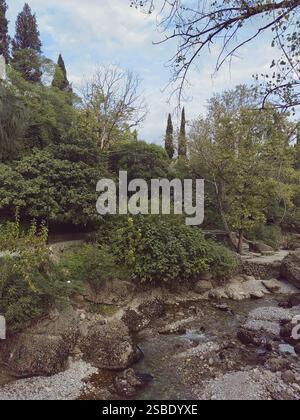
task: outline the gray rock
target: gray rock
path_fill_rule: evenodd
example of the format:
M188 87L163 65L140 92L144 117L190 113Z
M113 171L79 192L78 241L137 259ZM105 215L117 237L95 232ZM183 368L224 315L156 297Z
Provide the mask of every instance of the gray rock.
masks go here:
M266 280L262 281L262 283L267 290L272 293L276 293L280 291L281 287L280 283L276 280L270 279L272 280Z
M263 243L259 242L250 242L250 251L260 253L262 254L267 253L272 253L268 255L270 255L274 253L274 249L271 247Z
M287 384L292 384L296 382L296 378L293 372L289 370L284 372L283 372L281 376L282 380Z
M195 286L194 291L199 294L203 294L213 289L213 285L211 281L203 280L201 280L197 282Z
M165 304L161 299L155 298L156 299L149 300L143 303L138 307L138 311L150 320L157 319L161 318L165 313Z
M1 345L1 361L9 371L13 375L17 377L47 376L56 374L66 369L68 359L70 352L70 347L69 343L59 336L31 335L33 334L24 333L13 337Z
M129 367L138 360L139 353L130 336L128 328L122 321L113 320L104 325L96 322L89 330L87 336L82 338L80 342L80 348L83 354L83 359L95 366L102 369L117 370L125 369Z
M296 251L291 253L283 260L281 268L281 274L283 278L290 282L296 287L300 289L300 251Z
M237 334L237 337L242 344L247 345L252 345L257 346L257 347L261 345L261 341L256 333L243 328L239 330Z
M65 370L68 359L75 347L78 336L78 326L79 314L71 309L63 312L54 311L50 313L49 318L39 322L35 325L19 334L16 334L10 337L5 341L0 343L0 364L4 366L13 375L17 377L44 376L55 374Z
M270 371L275 373L278 372L283 372L289 370L290 366L290 365L289 361L283 358L273 358L269 360L268 360L266 364L266 367L271 370Z
M147 318L143 315L131 309L128 309L125 313L122 318L122 320L127 326L130 332L135 332L133 333L139 332L148 327L150 323L150 319Z
M149 383L153 380L152 376L144 374L137 374L133 369L129 369L117 375L115 379L114 384L116 391L119 395L128 398L132 398L136 396L139 390L145 387Z
M290 297L288 301L287 306L288 308L292 308L295 307L300 306L300 294L295 294L291 296Z
M286 322L281 324L280 334L281 338L283 338L285 342L294 346L295 345L299 343L300 343L300 339L298 338L297 340L297 331L299 331L299 327L295 324L292 322ZM295 335L295 329L297 330Z

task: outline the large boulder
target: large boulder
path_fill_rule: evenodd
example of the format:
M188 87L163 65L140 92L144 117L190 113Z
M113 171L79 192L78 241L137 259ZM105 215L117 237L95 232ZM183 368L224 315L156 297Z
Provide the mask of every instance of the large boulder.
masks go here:
M251 251L255 253L259 253L263 254L274 253L274 249L271 247L261 242L250 242L250 251Z
M291 253L283 260L281 268L281 276L291 283L296 287L300 289L300 251L296 251Z
M113 320L104 325L99 322L97 322L89 328L86 336L81 338L79 345L82 352L84 360L101 369L118 370L125 370L138 360L140 353L130 337L128 328L123 321Z
M61 336L41 335L35 335L24 333L14 337L1 344L0 348L1 356L1 362L9 372L12 375L20 378L24 377L39 376L50 376L65 370L70 352L69 344Z
M18 334L11 335L4 341L0 342L0 365L12 375L18 377L44 376L53 375L65 370L67 366L68 359L75 347L78 336L78 326L79 314L72 309L63 312L53 311L48 318L38 322L33 326Z
M260 299L269 294L270 293L262 283L262 282L257 280L253 277L246 277L236 276L229 281L227 285L213 290L209 293L210 298L219 300L224 299L228 299L236 301L240 301L252 298L255 299Z
M79 335L79 327L80 313L72 308L70 308L62 312L55 310L50 313L49 317L38 323L28 330L31 334L59 336L67 343L70 352L72 351L76 343L77 339Z

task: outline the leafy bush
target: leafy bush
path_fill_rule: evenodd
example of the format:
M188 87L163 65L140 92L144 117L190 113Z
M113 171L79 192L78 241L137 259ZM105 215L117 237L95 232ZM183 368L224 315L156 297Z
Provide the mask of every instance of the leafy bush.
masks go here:
M250 240L255 240L260 241L272 247L273 249L278 250L280 247L282 240L282 233L280 227L275 225L260 225L255 229L248 233L247 233L246 237Z
M0 313L5 316L10 330L24 327L25 323L43 315L47 313L53 305L60 304L66 304L68 300L68 296L74 292L74 286L67 282L63 274L51 261L46 243L47 237L47 230L42 226L39 230L34 222L27 233L22 231L18 219L16 222L0 226L0 250L11 253L0 259Z
M97 199L96 182L103 177L108 177L104 162L100 162L100 159L94 159L94 162L85 163L80 154L82 150L74 141L72 147L67 144L61 144L55 148L51 148L41 151L33 148L30 155L25 156L18 161L14 161L9 165L0 164L0 214L13 214L18 206L21 210L22 218L37 218L56 223L70 223L78 225L85 225L99 222L100 218L95 209L95 204ZM89 159L86 155L83 159Z
M129 218L126 225L121 228L116 229L115 233L111 235L111 244L119 263L128 267L131 271L131 275L133 280L158 284L165 282L179 281L183 282L196 280L202 273L207 272L211 268L217 273L221 272L227 275L236 267L236 262L230 252L220 245L215 245L205 240L202 233L199 229L187 226L174 219L151 217L136 217L135 219Z
M5 84L1 79L0 90L0 162L13 157L15 158L24 145L24 136L26 129L26 123L28 119L28 115L25 109L25 107L20 98L13 87L8 84Z
M218 280L227 280L232 276L237 273L240 264L238 258L227 248L223 245L219 243L213 241L209 241L209 248L208 253L210 270L214 277Z
M108 247L104 246L99 247L92 245L85 245L83 248L76 252L67 254L60 263L60 268L65 274L68 281L79 287L85 282L87 282L98 292L106 282L124 278L126 274L122 269L117 266L115 259Z
M300 233L300 209L299 207L295 207L292 212L288 213L284 220L282 224L283 229L286 231L297 233Z

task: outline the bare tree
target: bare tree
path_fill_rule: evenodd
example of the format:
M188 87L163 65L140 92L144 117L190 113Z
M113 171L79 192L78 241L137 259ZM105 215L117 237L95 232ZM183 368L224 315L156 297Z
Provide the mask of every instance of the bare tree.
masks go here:
M177 53L170 60L173 71L172 81L177 83L176 91L182 96L188 73L192 65L207 47L208 51L214 43L220 47L220 52L216 62L216 72L220 69L224 63L233 58L241 48L266 32L271 31L273 35L272 46L277 47L282 51L280 60L274 59L271 65L272 70L269 74L263 75L263 79L260 83L264 97L263 105L272 101L277 108L288 108L300 105L300 0L294 0L154 0L130 0L132 7L142 8L148 13L153 13L156 6L162 3L162 8L157 12L160 14L159 25L165 33L165 38L160 42L166 42L174 39L178 41Z
M131 72L112 66L105 66L99 68L93 77L86 82L82 90L83 102L83 111L93 127L99 147L101 151L105 150L118 140L120 133L138 126L144 121L147 113L147 108L144 100L140 92L140 79Z

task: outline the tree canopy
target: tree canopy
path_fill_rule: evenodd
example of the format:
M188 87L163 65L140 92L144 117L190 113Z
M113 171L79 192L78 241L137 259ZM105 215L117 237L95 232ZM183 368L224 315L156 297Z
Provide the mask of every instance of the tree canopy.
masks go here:
M26 2L23 9L17 17L16 26L16 33L12 43L12 56L13 54L12 63L14 68L23 75L24 79L33 82L39 82L41 79L41 49L42 45L38 29L36 17L32 12L30 7Z
M227 232L238 231L242 241L243 234L261 223L266 223L268 216L268 206L270 202L277 202L282 204L282 220L285 216L287 208L293 206L294 188L299 182L299 173L293 170L293 165L295 161L295 148L291 146L293 128L286 115L282 114L271 108L267 110L257 110L256 105L258 99L254 93L242 86L236 89L214 97L209 103L207 117L201 117L194 122L191 137L191 145L192 165L196 174L203 176L214 189L217 207ZM240 250L241 242L234 245Z

